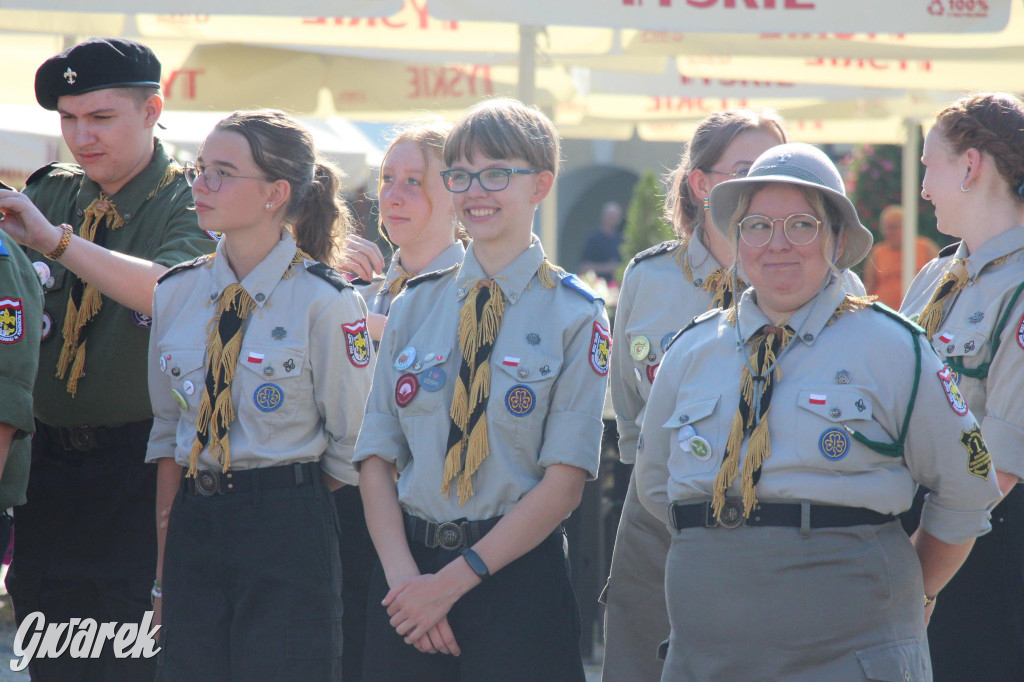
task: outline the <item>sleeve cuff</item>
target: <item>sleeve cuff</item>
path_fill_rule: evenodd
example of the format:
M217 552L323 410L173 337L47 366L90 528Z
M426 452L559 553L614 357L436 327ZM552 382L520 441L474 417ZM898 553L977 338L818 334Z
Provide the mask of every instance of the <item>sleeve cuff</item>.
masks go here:
M321 469L335 479L349 485L358 485L358 473L352 463L354 448L350 446L334 443L328 449L321 461Z
M603 422L599 419L587 414L569 412L555 412L548 415L539 463L544 468L554 464L567 464L587 471L589 481L596 478L600 464L601 438L603 433Z
M18 382L8 380L5 385L3 398L0 402L0 423L12 424L17 431L15 438L22 438L35 431L35 427L33 415L33 397L31 392Z
M1008 473L1024 480L1024 430L1014 425L987 414L981 422L981 427L983 438L992 458L994 468L998 471Z
M956 511L943 508L931 502L931 493L926 496L921 519L921 528L937 539L948 544L959 545L991 531L990 514L989 510L975 511Z
M411 453L400 423L391 414L372 413L367 412L364 417L352 460L357 469L359 463L373 456L377 456L384 460L397 466L411 458Z

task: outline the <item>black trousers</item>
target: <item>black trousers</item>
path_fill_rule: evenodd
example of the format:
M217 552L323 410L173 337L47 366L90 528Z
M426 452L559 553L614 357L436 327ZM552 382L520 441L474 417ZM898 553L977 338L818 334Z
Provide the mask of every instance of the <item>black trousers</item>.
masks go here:
M26 504L15 509L16 536L14 558L6 583L19 625L27 615L40 611L48 623L69 623L71 618L93 618L96 622L141 623L144 613L151 608L149 594L155 573L156 555L155 524L156 465L143 462L152 421L148 420L118 428L118 438L86 453L70 449L38 424L32 443L32 459ZM99 659L75 659L66 654L58 659L35 659L28 667L35 682L135 682L152 678L155 667L154 659L116 659L109 643Z
M366 630L368 594L372 572L379 560L367 528L359 486L346 485L334 491L333 495L340 524L340 557L342 568L343 633L344 645L342 660L342 676L345 682L360 682L362 678Z
M164 682L340 682L341 676L342 630L341 571L338 544L338 523L333 500L319 475L312 475L305 485L205 497L188 492L185 483L173 503L167 532L163 574L163 636L156 680Z
M581 682L585 680L580 649L580 620L578 606L571 586L564 531L559 529L533 550L505 567L462 597L449 612L448 621L461 650L460 656L421 653L395 632L381 603L388 590L382 567L378 562L371 581L366 653L363 679L369 682L515 682L538 681ZM411 550L421 573L434 573L453 560L463 560L458 553L411 543Z

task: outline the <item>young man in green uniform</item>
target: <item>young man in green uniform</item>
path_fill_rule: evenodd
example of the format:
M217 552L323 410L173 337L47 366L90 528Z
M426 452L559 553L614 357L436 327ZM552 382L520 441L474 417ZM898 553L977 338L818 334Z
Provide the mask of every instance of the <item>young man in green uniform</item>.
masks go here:
M23 194L0 191L0 207L7 215L3 227L29 250L30 258L49 264L34 411L37 423L27 504L18 510L15 559L7 581L18 620L40 611L49 623L69 623L73 617L101 622L140 623L149 605L155 570L155 466L143 463L153 416L147 392L147 354L152 298L157 278L171 266L212 250L216 244L198 227L181 167L169 157L153 133L162 109L159 62L149 47L124 39L90 39L46 61L36 73L36 98L45 109L59 111L63 136L78 164L52 164L30 176ZM152 678L154 660L116 659L109 643L98 660L79 658L35 659L31 664L33 680L141 680Z

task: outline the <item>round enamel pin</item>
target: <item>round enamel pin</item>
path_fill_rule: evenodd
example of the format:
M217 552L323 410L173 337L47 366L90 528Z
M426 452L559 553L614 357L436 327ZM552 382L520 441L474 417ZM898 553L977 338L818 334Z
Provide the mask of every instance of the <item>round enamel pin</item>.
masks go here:
M819 449L822 455L830 460L840 460L847 454L850 443L848 435L842 430L838 428L830 428L822 433L819 440Z
M640 362L647 358L651 348L649 339L645 336L641 335L633 339L630 346L630 351L631 355L635 361Z
M283 401L283 393L277 385L270 383L266 383L258 386L254 393L254 404L260 411L267 412L271 412L277 410L281 405Z
M167 359L163 356L162 355L159 359L159 365L161 372L165 372L167 368Z
M694 436L689 439L689 443L690 451L694 458L701 461L705 461L711 458L712 454L712 448L710 444L705 438L698 436Z
M181 410L187 411L188 405L184 397L175 389L171 389L171 393Z
M134 310L131 310L131 321L136 327L144 329L150 329L152 325L152 317Z
M667 351L668 347L675 336L677 332L669 332L662 337L660 345L663 353Z
M677 433L677 441L681 449L685 452L691 452L690 439L696 435L695 429L690 425L682 426Z
M428 392L432 392L440 390L446 382L446 373L441 367L432 367L425 371L421 376L419 382L421 387Z
M415 348L410 346L403 349L395 359L394 364L395 369L399 371L403 371L411 367L415 360L416 356L416 352Z
M398 380L396 384L395 393L396 404L400 407L405 407L411 402L418 392L419 386L419 382L414 374L404 374Z
M186 380L183 384L183 389L186 395L194 395L195 387L192 381Z
M52 331L52 326L53 324L52 317L49 312L45 311L44 310L42 318L42 324L41 341L44 341L48 339Z
M535 393L527 386L522 384L518 384L509 389L505 397L505 403L506 407L510 413L518 417L524 417L534 410L535 402Z

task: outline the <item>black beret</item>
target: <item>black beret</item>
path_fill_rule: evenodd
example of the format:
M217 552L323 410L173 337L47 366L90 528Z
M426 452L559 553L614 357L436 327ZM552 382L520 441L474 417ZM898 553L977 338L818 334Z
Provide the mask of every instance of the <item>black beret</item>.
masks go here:
M44 62L37 71L35 81L35 92L37 100L44 109L56 111L58 100L61 96L82 94L101 89L131 87L160 87L161 65L151 49L135 41L121 38L92 38L60 53Z

